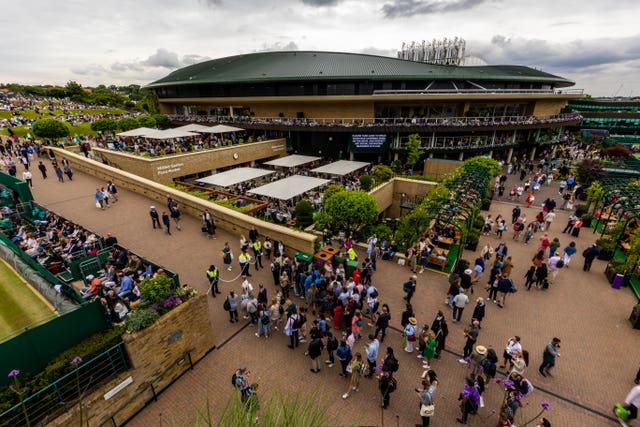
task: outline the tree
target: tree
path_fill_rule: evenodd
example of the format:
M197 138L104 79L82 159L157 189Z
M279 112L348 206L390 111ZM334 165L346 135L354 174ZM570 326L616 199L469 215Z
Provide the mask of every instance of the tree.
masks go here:
M327 187L323 193L323 206L326 206L326 203L329 198L335 194L342 191L346 191L344 187L341 185L334 185L336 184L332 185L327 186Z
M633 154L632 150L620 144L616 144L610 147L609 147L604 150L607 157L622 159L629 157Z
M425 150L421 150L421 139L419 134L413 134L409 136L408 141L406 145L407 151L407 156L406 165L407 165L413 168L420 159L420 157Z
M604 176L605 174L602 163L598 160L585 159L577 165L576 176L577 181L581 184L585 186L589 185L594 181Z
M313 208L311 204L306 200L302 199L297 203L295 207L296 217L296 225L299 227L304 229L313 223Z
M34 125L33 130L34 134L39 137L44 138L56 139L68 136L70 134L70 130L66 123L54 119L48 118L38 120Z
M375 198L363 191L342 191L332 195L330 198L325 201L325 211L331 218L331 222L335 227L345 229L351 231L357 231L360 227L372 224L377 220L379 209Z
M156 126L160 127L158 128L164 129L168 128L171 124L171 122L167 116L162 114L152 114L151 117L155 120Z
M156 124L156 122L153 117L149 116L141 116L137 118L137 120L138 126L143 127L153 128Z
M502 169L499 162L489 157L481 156L477 156L466 160L463 164L463 168L468 171L468 170L476 168L484 171L488 175L491 180L501 174Z
M115 120L108 118L100 119L94 121L91 125L91 129L97 132L104 132L109 133L114 131L118 129L118 124Z
M374 166L372 175L375 181L375 184L378 185L391 179L394 175L393 170L389 167L385 165L378 165Z
M371 189L372 183L372 177L369 175L364 174L366 175L361 175L359 179L360 183L361 189L365 191L369 191Z
M84 91L81 85L78 83L74 81L69 81L65 86L65 91L67 96L70 98L75 97L73 96L79 97L83 95Z
M138 127L138 122L135 118L126 117L121 119L117 122L118 129L122 131L126 131L134 129Z

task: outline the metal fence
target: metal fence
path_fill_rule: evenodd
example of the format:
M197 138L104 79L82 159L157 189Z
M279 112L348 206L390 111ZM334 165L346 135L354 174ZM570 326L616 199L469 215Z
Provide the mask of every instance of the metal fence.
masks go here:
M120 373L128 369L123 343L119 343L75 369L39 391L31 395L4 412L0 416L0 427L8 427L44 425L51 421L78 404L83 395L88 394L90 390L112 379L117 378Z

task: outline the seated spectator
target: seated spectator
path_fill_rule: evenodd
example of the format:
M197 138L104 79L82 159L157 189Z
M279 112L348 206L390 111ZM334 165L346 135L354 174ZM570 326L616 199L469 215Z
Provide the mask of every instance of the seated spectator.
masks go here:
M99 295L101 286L101 280L93 275L87 275L86 280L89 284L89 286L83 287L80 292L81 296L86 300L89 300L95 296Z

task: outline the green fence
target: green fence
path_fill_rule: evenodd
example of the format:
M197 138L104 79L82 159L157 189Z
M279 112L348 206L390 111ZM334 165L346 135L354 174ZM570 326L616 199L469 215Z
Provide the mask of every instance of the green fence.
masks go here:
M94 334L108 328L108 323L103 306L98 300L94 302L82 305L77 309L37 327L26 331L10 340L0 344L0 372L7 373L15 369L25 373L34 374L43 370L51 359L69 348ZM0 385L7 385L10 379L4 373L0 378Z
M15 203L24 203L32 201L34 199L27 183L4 172L0 172L0 185L8 189L14 191L12 195ZM17 195L17 200L15 200Z
M125 353L121 342L85 363L42 389L27 397L4 412L0 414L0 427L7 427L44 425L78 405L79 399L96 387L108 381L118 377L120 373L128 369Z

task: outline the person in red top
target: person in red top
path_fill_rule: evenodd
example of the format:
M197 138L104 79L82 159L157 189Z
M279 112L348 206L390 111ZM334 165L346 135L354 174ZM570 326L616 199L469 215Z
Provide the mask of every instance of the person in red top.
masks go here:
M544 233L543 236L540 237L540 244L538 248L538 251L543 250L541 251L546 251L550 244L549 238L547 233Z
M361 280L361 273L359 269L355 269L352 276L353 279L356 284L359 284Z
M526 197L526 202L529 207L531 206L535 199L535 192L531 191L530 193L529 191L527 198Z
M340 303L338 303L335 307L333 311L333 320L334 328L337 329L341 329L342 327L342 322L344 311L344 306Z

